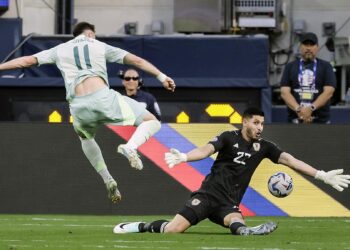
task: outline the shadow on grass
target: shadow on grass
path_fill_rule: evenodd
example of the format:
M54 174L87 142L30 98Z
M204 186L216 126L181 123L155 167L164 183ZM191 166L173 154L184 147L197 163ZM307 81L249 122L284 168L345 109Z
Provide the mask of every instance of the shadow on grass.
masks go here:
M186 234L193 235L231 235L230 233L226 232L186 232L184 233L182 234L184 235L188 235Z

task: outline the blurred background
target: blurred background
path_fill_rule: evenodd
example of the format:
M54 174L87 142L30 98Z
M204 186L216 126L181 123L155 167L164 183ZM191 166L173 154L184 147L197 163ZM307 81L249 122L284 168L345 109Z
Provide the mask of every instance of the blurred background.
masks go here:
M148 59L176 81L178 88L176 93L171 95L163 91L155 79L146 75L142 75L145 80L145 89L155 95L162 111L162 122L235 122L237 118L233 116L235 110L239 113L248 105L260 105L267 115L267 122L287 122L285 104L280 98L279 85L284 66L298 55L298 37L305 32L315 32L319 39L319 58L332 62L337 79L337 88L332 100L331 123L346 123L350 121L350 115L347 103L347 92L349 88L349 66L350 2L345 0L337 0L330 2L326 0L305 1L299 0L258 0L254 1L236 0L104 0L98 1L82 0L4 0L0 2L1 15L0 20L1 39L0 60L5 61L17 56L32 54L70 39L72 28L78 21L87 21L95 24L98 38L112 45L121 47ZM47 121L49 116L56 110L62 117L62 122L69 122L68 106L64 100L63 80L54 65L1 73L0 120L19 121ZM122 86L117 74L122 65L108 65L111 86L120 91ZM214 103L220 106L209 106Z

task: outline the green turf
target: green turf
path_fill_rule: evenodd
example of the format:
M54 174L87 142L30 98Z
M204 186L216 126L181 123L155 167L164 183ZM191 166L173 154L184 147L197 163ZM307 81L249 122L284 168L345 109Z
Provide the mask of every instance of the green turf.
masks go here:
M207 250L254 249L276 250L281 249L350 249L350 218L300 218L278 217L271 218L261 217L247 217L247 224L253 226L271 220L278 222L280 227L272 234L267 236L251 236L243 237L231 235L228 230L206 220L191 228L185 234L152 234L148 233L116 235L112 233L113 226L119 222L144 220L149 221L161 218L168 219L172 217L162 216L77 216L55 215L0 215L0 249L112 249L200 249Z

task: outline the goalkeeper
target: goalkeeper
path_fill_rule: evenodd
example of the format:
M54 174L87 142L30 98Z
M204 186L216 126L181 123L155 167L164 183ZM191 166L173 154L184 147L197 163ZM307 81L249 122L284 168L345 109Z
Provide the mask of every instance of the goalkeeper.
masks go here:
M181 162L202 160L218 151L218 155L211 169L211 173L206 176L199 190L192 193L190 198L176 216L170 221L160 220L149 223L140 222L122 223L115 226L114 233L151 232L156 233L182 233L192 226L207 218L211 221L229 229L233 235L265 235L271 233L277 228L277 223L269 222L253 227L246 226L244 219L239 208L240 203L256 168L264 158L268 158L275 163L283 164L303 174L309 175L330 185L338 191L343 191L350 183L350 175L342 175L342 169L325 172L314 168L306 163L295 158L287 152L283 152L273 143L261 138L264 122L264 114L260 109L248 108L243 115L243 125L241 130L223 132L204 146L194 149L186 154L174 149L165 154L165 160L170 169Z

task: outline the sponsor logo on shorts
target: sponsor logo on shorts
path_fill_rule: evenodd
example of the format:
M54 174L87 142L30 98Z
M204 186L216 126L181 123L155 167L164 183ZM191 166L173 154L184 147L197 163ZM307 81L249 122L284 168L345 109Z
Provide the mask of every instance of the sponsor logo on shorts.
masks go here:
M191 203L193 206L196 206L200 204L202 202L200 200L195 198L195 199L192 200Z

